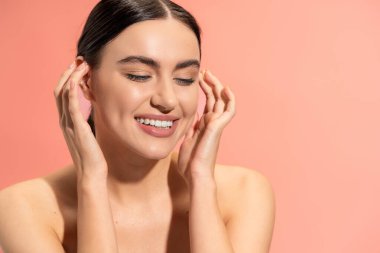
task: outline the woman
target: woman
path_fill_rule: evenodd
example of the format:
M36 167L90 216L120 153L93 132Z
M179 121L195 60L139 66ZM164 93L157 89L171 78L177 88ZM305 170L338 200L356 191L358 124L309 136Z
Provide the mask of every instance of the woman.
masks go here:
M272 188L264 176L253 170L241 167L215 164L218 147L223 129L235 115L235 99L231 90L225 86L209 71L200 70L201 49L200 30L194 18L183 8L167 0L104 0L99 2L91 12L78 43L77 58L63 74L54 91L60 118L60 125L74 163L45 177L25 181L2 190L0 194L0 242L5 253L112 252L241 253L268 252L274 223L274 198ZM93 107L87 123L79 111L78 85ZM199 84L207 99L203 115L196 117ZM175 145L184 137L178 153L174 152Z

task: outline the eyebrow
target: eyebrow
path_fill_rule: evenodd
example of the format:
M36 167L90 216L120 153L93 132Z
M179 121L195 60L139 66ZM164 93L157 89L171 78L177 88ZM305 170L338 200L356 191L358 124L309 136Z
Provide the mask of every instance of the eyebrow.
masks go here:
M137 56L133 55L124 58L116 62L119 64L136 63L141 63L147 65L156 69L159 69L161 66L158 62L151 58L143 56ZM174 69L175 70L181 69L184 68L191 66L200 67L200 64L198 60L194 59L190 59L177 63Z

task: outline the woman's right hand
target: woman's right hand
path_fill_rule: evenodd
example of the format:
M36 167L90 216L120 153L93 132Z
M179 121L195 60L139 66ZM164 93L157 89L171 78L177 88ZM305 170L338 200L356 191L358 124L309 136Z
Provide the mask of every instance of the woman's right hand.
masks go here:
M59 123L75 166L77 170L77 176L78 180L93 178L104 180L106 179L108 170L106 161L99 145L91 130L90 126L84 118L80 110L77 87L84 75L88 72L89 68L88 64L84 61L77 67L74 60L72 65L63 73L57 85L54 90L54 93L59 114Z

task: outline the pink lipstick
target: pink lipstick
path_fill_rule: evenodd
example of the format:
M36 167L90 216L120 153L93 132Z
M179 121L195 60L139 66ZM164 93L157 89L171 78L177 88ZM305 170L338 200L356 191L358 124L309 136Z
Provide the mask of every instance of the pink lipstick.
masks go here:
M141 129L146 133L152 136L162 138L171 136L175 131L178 124L178 119L180 118L172 115L163 115L145 114L141 114L139 115L135 115L135 120L139 127ZM158 120L159 122L156 121Z

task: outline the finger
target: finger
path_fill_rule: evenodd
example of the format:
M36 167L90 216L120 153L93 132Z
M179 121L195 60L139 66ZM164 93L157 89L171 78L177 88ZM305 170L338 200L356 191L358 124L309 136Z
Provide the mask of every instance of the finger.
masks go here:
M205 72L205 80L206 82L211 84L212 90L216 101L214 105L213 112L218 116L223 112L225 105L225 104L222 98L221 97L221 91L223 90L223 86L219 80L218 80L209 70Z
M74 87L78 86L78 83L85 73L86 69L88 69L86 63L84 62L78 66L72 74L69 79L63 87L62 90L62 103L63 113L65 116L66 121L62 123L64 123L66 127L68 127L73 128L74 126L70 111L69 110L69 105L70 105L69 101L70 97L69 98L70 92L70 85L71 83Z
M79 129L88 123L84 120L84 119L82 114L80 110L80 105L78 95L77 84L72 80L69 86L68 97L68 102L69 102L68 106L68 110L70 114L70 118L72 119L72 123L75 131L79 131L82 129Z
M74 136L73 141L80 154L91 156L91 153L98 152L95 150L93 150L93 146L88 144L88 140L91 138L94 138L93 134L89 125L85 120L80 110L80 105L78 95L78 83L86 72L89 66L87 65L80 69L80 68L76 71L77 77L73 76L67 86L68 90L65 89L65 102L68 105L64 107L67 108L66 121L66 131L72 131Z
M66 71L63 72L58 83L54 89L54 94L57 108L59 113L59 117L61 117L62 111L62 91L62 87L66 82L74 70L75 65L74 62L73 62Z
M89 68L88 64L84 61L75 69L75 70L72 74L70 78L71 79L75 82L75 86L78 86L79 82L83 79L84 75L88 72Z
M201 117L197 111L197 119L195 124L194 125L194 131L199 131L203 128L203 124L204 126L202 119L202 115Z
M212 88L205 82L204 77L204 71L203 71L199 73L199 82L202 89L206 96L206 104L204 109L204 113L212 112L214 107L215 99L214 95L212 91Z
M62 73L57 85L56 86L54 90L54 95L56 95L57 96L61 90L63 85L65 84L71 74L75 69L75 62L72 62L68 68Z
M236 103L235 96L232 91L229 87L225 87L225 88L222 93L226 100L226 105L225 109L223 113L218 119L218 121L221 121L224 125L228 123L234 116L236 113Z
M73 127L72 121L70 117L70 112L68 111L69 97L69 88L73 79L70 78L67 83L63 86L62 91L62 107L63 109L61 122L62 122L64 128L68 128L73 129L72 125Z
M78 85L73 81L75 80L70 80L67 86L65 86L64 100L65 102L65 108L67 108L67 114L65 114L65 126L64 131L67 137L67 141L73 148L72 155L73 159L78 158L78 160L82 156L90 155L93 153L92 146L88 144L88 139L93 137L91 129L87 122L85 121L83 116L80 110L80 105L78 97Z
M211 81L213 84L213 92L216 99L213 110L215 114L219 116L223 111L225 106L225 104L221 94L224 87L223 86L219 80L210 72L212 71L207 71L206 77L206 81Z
M185 136L184 140L192 139L190 138L193 136L196 123L198 120L198 111L197 114L195 116L191 126L190 127L188 131Z

